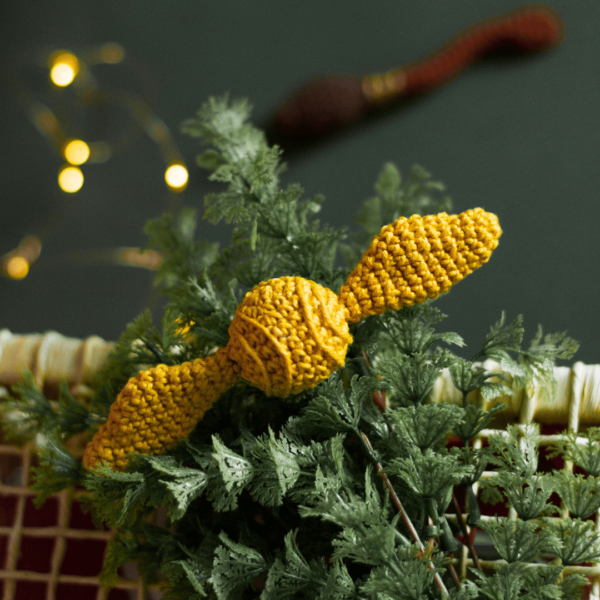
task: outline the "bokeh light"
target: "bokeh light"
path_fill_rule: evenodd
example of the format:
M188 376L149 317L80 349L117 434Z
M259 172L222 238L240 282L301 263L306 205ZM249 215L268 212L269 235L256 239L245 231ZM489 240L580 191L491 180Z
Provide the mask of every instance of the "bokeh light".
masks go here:
M90 154L90 162L97 163L102 163L108 161L112 156L112 150L110 144L104 141L97 141L93 142L90 142L89 146Z
M76 56L69 52L62 51L54 54L50 60L50 77L53 83L60 87L65 87L72 83L76 76L79 70L79 62Z
M63 152L65 157L68 162L74 165L80 165L86 162L90 155L90 148L83 140L73 139L66 144Z
M68 166L61 169L59 173L58 180L59 185L63 191L70 193L77 192L82 186L84 182L83 172L78 167L72 166Z
M123 60L125 53L124 47L117 43L107 43L102 46L100 53L102 59L104 63L114 64L118 63Z
M12 279L19 280L23 279L29 274L29 262L24 257L16 255L8 258L3 266L3 269L8 277Z
M146 268L151 270L155 270L159 268L163 260L163 256L159 252L152 250L141 250L138 248L121 248L116 251L115 256L116 262L129 266L141 267Z
M42 107L34 112L34 123L44 134L55 134L59 128L58 122L54 114L49 109Z
M186 187L188 180L188 172L186 167L181 163L172 163L167 169L165 173L165 179L168 186L174 191L182 191Z
M41 241L38 237L34 236L28 236L22 240L17 250L17 254L21 256L27 260L31 266L37 259L41 253L42 245Z

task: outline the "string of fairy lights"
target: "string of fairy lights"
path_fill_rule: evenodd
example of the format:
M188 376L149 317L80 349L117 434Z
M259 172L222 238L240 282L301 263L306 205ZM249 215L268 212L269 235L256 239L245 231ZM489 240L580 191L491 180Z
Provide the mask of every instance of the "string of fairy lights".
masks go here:
M89 165L105 163L126 147L141 130L156 144L165 161L164 177L172 206L172 197L185 189L188 183L188 171L168 127L153 111L148 101L138 94L104 89L93 74L93 67L100 65L127 65L126 50L119 44L113 42L86 49L79 54L63 49L49 49L28 57L22 63L46 70L48 90L57 107L42 103L24 84L22 78L15 74L11 80L13 90L33 124L63 161L57 172L57 183L65 200L78 194L85 184L84 170ZM122 131L117 139L87 139L85 135L72 135L79 129L70 117L72 111L64 110L64 105L70 102L79 108L111 106L126 110L130 117L131 126ZM61 220L54 213L45 225L39 225L37 233L26 236L17 247L0 257L0 275L13 280L21 280L28 276L31 268L41 255L43 242ZM154 269L158 268L162 257L157 252L141 251L137 248L114 248L86 253L93 261Z

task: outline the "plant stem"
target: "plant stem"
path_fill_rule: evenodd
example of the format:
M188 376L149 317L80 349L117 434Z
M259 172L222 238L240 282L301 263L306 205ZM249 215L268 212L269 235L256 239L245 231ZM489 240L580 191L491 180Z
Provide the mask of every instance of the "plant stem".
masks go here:
M456 586L460 591L461 587L461 583L452 561L454 554L452 553L448 553L447 556L451 561L448 565L448 569L454 582Z
M453 499L453 503L457 516L458 521L470 552L474 563L477 569L481 572L484 572L478 558L474 545L472 542L462 515L462 512L459 505L458 501L454 492L453 493L452 497Z
M421 556L425 556L426 552L425 548L412 522L403 507L401 502L380 463L376 459L373 448L368 437L363 432L359 432L361 441L363 441L364 447L371 461L375 466L378 474L383 481L389 493L393 503L397 509L412 538L419 548ZM438 573L434 573L434 579L444 598L448 598L449 594L441 578ZM435 568L430 560L427 565L431 571Z

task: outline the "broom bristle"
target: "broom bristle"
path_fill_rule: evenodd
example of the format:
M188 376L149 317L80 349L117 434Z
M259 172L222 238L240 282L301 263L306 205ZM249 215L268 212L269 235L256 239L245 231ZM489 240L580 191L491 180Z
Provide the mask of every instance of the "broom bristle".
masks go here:
M302 137L307 137L326 134L350 125L359 120L367 113L369 105L363 93L361 79L348 77L327 77L312 82L306 85L280 106L274 117L275 125L279 133L285 136Z

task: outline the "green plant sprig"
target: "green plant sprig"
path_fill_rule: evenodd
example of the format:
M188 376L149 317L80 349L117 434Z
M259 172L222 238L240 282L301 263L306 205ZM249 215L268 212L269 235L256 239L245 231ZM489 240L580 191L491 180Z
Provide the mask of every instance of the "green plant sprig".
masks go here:
M562 334L545 336L540 331L526 350L521 317L508 325L503 314L470 362L450 351L465 345L458 333L438 331L443 316L430 302L368 318L351 327L354 339L344 366L316 388L286 399L271 398L243 382L233 387L208 411L189 438L164 456L134 455L123 473L104 467L85 472L64 446L64 440L75 431L93 432L102 423L115 396L131 375L160 363L175 364L206 355L227 343L229 323L245 292L261 281L284 275L300 275L337 291L373 234L398 217L450 209L442 187L417 166L404 182L395 166L386 164L376 185L377 196L367 202L360 216L361 232L354 235L321 224L316 220L323 198L304 199L300 186L280 186L281 149L267 145L264 135L250 124L248 102L210 99L183 128L209 146L197 161L225 191L207 196L205 219L232 224L232 241L222 249L196 239L196 213L190 209L153 220L146 227L150 245L164 256L156 281L169 300L159 328L147 312L128 327L100 373L90 409L80 409L64 389L62 401L48 401L29 378L5 405L7 426L27 442L46 432L34 481L41 501L60 489L83 483L97 521L119 529L108 551L102 582L113 584L122 563L137 559L143 579L152 583L160 570L167 600L281 600L366 600L438 598L575 598L583 579L574 575L560 581L560 566L528 570L524 562L550 551L565 564L597 558L599 535L582 519L550 521L548 492L560 477L539 477L537 432L529 427L524 436L509 428L504 436L491 437L489 450L474 450L472 440L503 408L498 404L488 410L468 400L475 391L488 401L521 386L546 385L551 393L552 362L571 355L576 345ZM457 484L470 488L470 524L479 519L473 487L490 461L499 471L495 486L487 486L483 498L503 499L520 514L516 521L498 520L484 524L499 554L509 561L491 576L478 574L454 586L445 584L455 540L444 515ZM428 396L445 367L463 398L462 406L428 404ZM556 451L579 461L593 478L597 477L596 432L587 447L568 442ZM595 478L576 486L577 478L562 476L582 514L594 506ZM159 506L166 507L168 522L165 528L150 526L144 519ZM507 375L503 380L475 362L482 357L497 359ZM453 433L463 439L463 446L448 451L444 445ZM337 266L338 249L350 260L347 267Z

